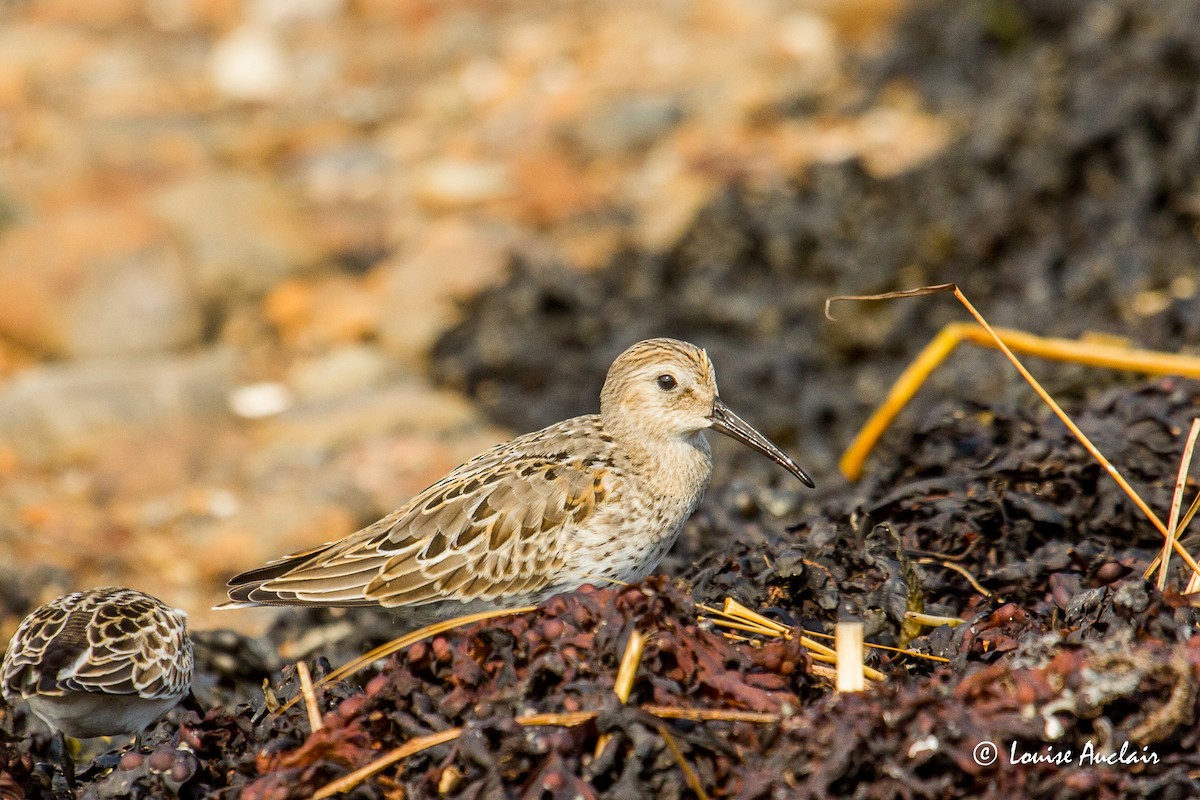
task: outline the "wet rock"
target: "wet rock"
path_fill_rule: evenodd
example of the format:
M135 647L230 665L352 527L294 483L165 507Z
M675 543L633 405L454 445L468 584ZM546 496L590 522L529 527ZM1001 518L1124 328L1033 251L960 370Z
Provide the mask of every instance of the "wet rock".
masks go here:
M281 187L263 178L238 172L216 172L188 178L158 194L154 207L180 243L188 273L203 299L219 307L245 297L258 295L283 279L305 271L320 260L321 255L292 197Z
M392 364L378 349L367 346L342 346L314 358L295 363L289 372L289 382L301 402L319 403L338 398L363 394L382 383L392 368Z
M411 253L399 256L383 267L389 274L379 332L382 345L404 365L421 366L431 345L448 323L461 315L456 302L500 280L507 260L506 238L503 234L458 221L447 221L437 225Z
M267 381L238 386L232 390L228 398L229 408L234 414L245 419L264 419L283 413L295 405L294 393L284 383Z
M15 223L0 234L0 332L42 352L77 357L104 356L175 350L196 343L203 332L199 301L179 252L166 228L136 208L91 208Z
M591 158L625 154L643 150L665 135L684 118L684 112L677 101L669 96L647 96L621 97L610 105L594 109L589 117L580 121L569 133L569 138Z
M349 146L322 148L311 153L301 160L296 169L298 179L302 182L305 194L316 203L362 203L379 200L387 188L387 181L392 165L386 155L377 147L366 144L358 144Z
M221 95L236 101L268 102L278 100L291 86L291 70L280 39L271 29L265 26L246 25L230 32L215 44L211 55L210 72L214 87Z
M312 22L328 24L338 19L345 9L346 0L254 0L248 4L247 15L257 23L274 26L284 26Z
M814 86L819 85L835 76L841 52L838 46L836 30L828 19L818 14L806 12L797 12L787 16L780 21L776 44L780 52L800 68L801 78L796 82Z
M433 209L447 210L472 206L507 196L512 190L512 180L509 170L504 164L492 162L460 159L443 159L430 164L422 169L415 179L414 192L418 200Z
M416 430L431 435L478 426L479 420L472 406L456 394L433 388L418 381L409 380L395 382L373 390L340 397L331 394L327 402L294 409L265 422L261 434L274 444L267 451L276 453L297 452L327 453L350 442L359 442L396 430Z
M373 339L380 327L390 276L382 266L360 277L339 274L289 280L274 287L262 301L263 314L287 343L303 352L315 352L326 348L345 346Z
M0 387L0 438L22 458L35 463L60 463L101 449L109 436L124 429L148 426L181 415L221 415L226 413L226 396L231 387L234 360L230 352L218 349L182 357L96 359L34 367L22 372Z
M388 251L389 231L394 222L394 215L388 208L388 191L397 179L394 162L375 144L356 143L317 148L298 159L292 179L299 183L309 205L308 219L320 246L333 254L342 267L361 272L372 266ZM362 113L380 114L380 109L371 102Z

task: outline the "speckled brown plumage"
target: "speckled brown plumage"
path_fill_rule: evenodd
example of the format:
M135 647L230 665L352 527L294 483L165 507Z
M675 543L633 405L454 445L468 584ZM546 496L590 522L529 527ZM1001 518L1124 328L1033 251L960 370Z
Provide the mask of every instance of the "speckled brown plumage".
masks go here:
M657 565L698 503L711 475L710 451L702 430L713 427L764 452L810 486L811 482L800 468L719 401L712 365L704 351L686 342L657 338L633 345L613 362L601 393L601 413L573 418L506 442L464 463L390 515L340 541L289 556L230 579L230 607L261 605L376 606L422 609L421 618L448 616L484 607L525 604L606 577L627 581L641 579Z
M138 733L161 716L189 692L193 669L193 650L186 626L186 614L132 588L105 587L66 595L36 609L22 622L10 642L0 670L0 687L9 703L24 699L34 713L53 729L77 738Z

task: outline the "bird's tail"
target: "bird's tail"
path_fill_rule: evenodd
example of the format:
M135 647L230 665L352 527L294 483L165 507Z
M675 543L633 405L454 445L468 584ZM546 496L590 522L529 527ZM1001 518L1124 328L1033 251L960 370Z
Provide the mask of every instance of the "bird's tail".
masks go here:
M328 542L313 548L286 555L261 567L235 575L227 583L227 593L231 601L214 606L213 610L225 610L271 606L304 605L293 598L281 596L265 586L271 581L281 577L304 565L326 551L336 543Z

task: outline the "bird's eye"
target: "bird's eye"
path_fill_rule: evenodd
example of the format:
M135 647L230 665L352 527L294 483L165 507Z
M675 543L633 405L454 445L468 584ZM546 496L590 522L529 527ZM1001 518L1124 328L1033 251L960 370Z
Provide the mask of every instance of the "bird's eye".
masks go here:
M677 388L678 383L675 377L669 374L662 374L656 379L657 385L664 391L671 391Z

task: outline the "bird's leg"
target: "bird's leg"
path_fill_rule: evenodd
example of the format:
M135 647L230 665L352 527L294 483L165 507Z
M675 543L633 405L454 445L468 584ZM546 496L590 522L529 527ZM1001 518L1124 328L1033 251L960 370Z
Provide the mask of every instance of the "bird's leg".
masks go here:
M206 710L200 703L193 691L189 689L188 693L180 702L180 706L187 711L191 711L197 714L202 721L206 715Z
M76 786L74 757L69 747L65 734L61 731L56 731L51 743L51 759L57 761L68 789L73 796Z
M85 772L84 778L89 779L91 775L101 775L117 767L123 757L128 751L120 747L112 749L112 741L106 736L106 750L91 760ZM137 748L136 740L132 747Z

